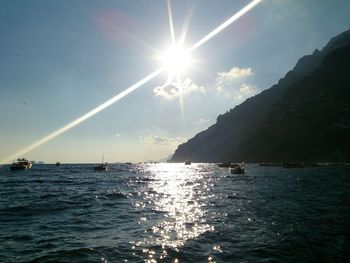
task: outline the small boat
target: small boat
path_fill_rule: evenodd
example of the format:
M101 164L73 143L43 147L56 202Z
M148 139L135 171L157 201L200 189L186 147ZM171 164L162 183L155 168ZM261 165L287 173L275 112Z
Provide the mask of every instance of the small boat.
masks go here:
M229 162L223 162L225 163L220 163L216 164L220 167L224 167L226 168L230 167L231 163Z
M57 162L56 163L56 164L54 165L59 166L61 165L59 161Z
M230 166L230 172L233 174L244 174L245 172L244 162L240 163L231 163Z
M108 169L107 161L106 163L102 163L104 162L104 154L102 157L102 161L100 165L94 166L94 171L107 171Z
M187 165L191 165L191 161L187 160L186 160L184 164Z
M101 164L94 167L94 171L107 171L108 169L107 163L103 164Z
M285 168L304 168L305 166L305 164L304 163L294 162L286 162L288 163L284 163L283 166Z
M23 170L30 169L32 166L32 162L27 160L24 158L20 158L16 161L18 162L13 162L11 166L10 165L10 169L13 171L14 170Z

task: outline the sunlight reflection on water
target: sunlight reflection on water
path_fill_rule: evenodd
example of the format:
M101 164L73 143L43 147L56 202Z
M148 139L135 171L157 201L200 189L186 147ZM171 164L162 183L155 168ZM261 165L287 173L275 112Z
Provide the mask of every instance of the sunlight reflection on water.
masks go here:
M151 165L147 167L149 179L145 188L145 192L142 193L143 197L142 203L135 203L136 208L148 206L153 210L162 215L154 224L150 223L150 228L149 235L142 241L135 243L141 246L158 245L163 247L169 247L176 248L183 245L187 240L195 238L207 231L213 231L214 227L209 225L206 221L208 211L202 201L207 198L210 189L213 185L210 180L204 180L205 173L204 165L196 164L189 166L182 164L159 164L157 165ZM140 219L139 224L146 224L149 219L143 215ZM152 251L147 252L152 256Z

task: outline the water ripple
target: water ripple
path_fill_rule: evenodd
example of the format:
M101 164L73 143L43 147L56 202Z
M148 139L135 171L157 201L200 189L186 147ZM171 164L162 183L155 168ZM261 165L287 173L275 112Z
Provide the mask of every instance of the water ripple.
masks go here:
M6 165L0 168L0 256L2 262L237 262L345 262L348 257L350 234L350 185L349 168L307 168L295 171L278 167L267 168L251 164L247 166L245 175L231 175L228 169L222 169L213 164L194 164L187 166L180 164L147 164L135 165L113 164L108 173L95 173L92 165L35 165L29 171L11 172Z

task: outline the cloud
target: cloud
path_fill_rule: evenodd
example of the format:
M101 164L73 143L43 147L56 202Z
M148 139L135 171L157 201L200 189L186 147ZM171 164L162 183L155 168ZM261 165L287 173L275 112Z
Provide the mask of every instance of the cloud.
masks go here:
M204 119L202 118L198 120L193 123L199 125L204 124L210 122L210 119Z
M244 68L232 67L229 71L225 72L218 72L216 82L216 90L218 94L221 94L226 97L238 101L242 101L249 97L255 95L258 91L257 86L250 83L251 79L254 74L252 68Z
M220 81L227 81L240 79L246 77L252 76L254 74L251 68L243 68L233 67L232 69L227 72L219 72L217 73L219 82Z
M252 96L256 94L257 93L257 89L255 85L248 84L244 83L242 83L239 88L239 92L238 99L244 99Z
M245 83L241 83L243 84L236 85L229 88L220 86L217 87L217 91L219 94L223 94L225 97L240 101L244 100L256 94L258 91L257 87L254 85L249 84Z
M205 93L205 90L203 86L199 86L194 83L190 78L186 78L183 82L179 83L174 82L161 86L157 86L153 91L155 95L156 96L163 97L167 99L173 99L178 97L182 92L182 95L186 95L193 92L198 92Z
M162 136L163 135L150 134L150 135L142 137L143 136L139 137L140 141L146 144L153 145L158 145L162 146L167 145L173 145L175 144L178 145L188 140L186 138L178 137L170 138L172 137Z
M120 137L121 135L118 133L115 134L116 137Z

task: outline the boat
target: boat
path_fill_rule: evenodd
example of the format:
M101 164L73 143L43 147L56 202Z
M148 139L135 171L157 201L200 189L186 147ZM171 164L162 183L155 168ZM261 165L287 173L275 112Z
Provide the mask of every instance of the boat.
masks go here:
M220 163L216 164L219 166L217 167L223 167L227 168L231 166L229 165L232 163L228 162L223 162L225 163Z
M59 166L61 165L59 161L57 162L56 163L56 164L54 165Z
M101 164L94 167L94 171L107 171L108 169L107 163L103 164Z
M191 161L187 160L186 160L184 164L187 165L191 165Z
M231 163L230 166L230 172L233 174L244 174L245 172L244 162L240 163Z
M102 161L100 165L94 166L94 171L107 171L108 169L107 161L106 163L102 163L104 162L104 154L102 157Z
M23 170L30 169L32 166L32 162L27 160L24 158L18 158L17 162L13 162L10 167L10 168L12 171L15 170Z

